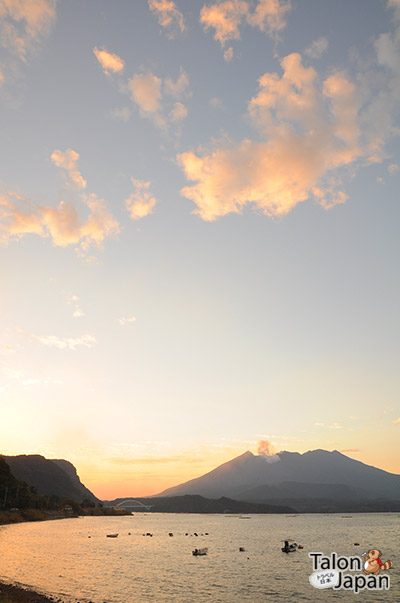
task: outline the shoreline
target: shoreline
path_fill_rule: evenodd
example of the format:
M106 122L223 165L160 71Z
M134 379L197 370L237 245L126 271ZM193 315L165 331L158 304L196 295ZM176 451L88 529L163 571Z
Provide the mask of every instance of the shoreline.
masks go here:
M63 603L63 598L47 596L30 589L30 588L6 583L0 580L0 603Z

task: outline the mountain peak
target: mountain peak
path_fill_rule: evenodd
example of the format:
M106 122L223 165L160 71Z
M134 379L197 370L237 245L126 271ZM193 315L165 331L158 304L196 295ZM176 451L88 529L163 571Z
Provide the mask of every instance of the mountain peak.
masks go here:
M320 449L303 453L282 451L270 457L263 455L255 455L249 450L201 476L162 492L160 496L174 496L188 494L196 494L211 498L226 496L232 499L265 501L270 497L280 495L284 498L291 492L292 496L308 494L312 486L319 496L331 498L336 491L337 496L342 495L344 487L351 490L353 496L360 498L375 498L378 492L381 498L400 499L400 477L354 460L337 451L328 451Z

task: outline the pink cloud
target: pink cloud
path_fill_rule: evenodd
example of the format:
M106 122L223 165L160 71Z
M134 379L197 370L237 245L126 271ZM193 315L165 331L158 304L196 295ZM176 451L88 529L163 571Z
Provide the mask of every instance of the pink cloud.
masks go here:
M175 37L178 32L184 32L186 28L184 22L183 15L172 0L148 0L148 4L149 8L157 18L160 25L162 27L166 30L167 37L171 39Z
M86 219L82 219L73 203L61 201L57 207L43 206L37 205L9 191L6 195L0 196L0 241L5 245L14 240L18 240L29 234L33 234L50 238L55 246L64 247L72 245L79 245L84 253L92 246L101 247L106 237L119 233L119 225L107 208L103 200L98 198L94 195L84 196L83 199L90 212Z
M214 39L220 42L223 47L228 40L240 40L240 27L246 23L251 26L267 32L269 36L274 36L286 27L286 14L291 8L290 2L283 2L280 0L258 0L253 10L253 5L246 0L227 0L206 6L205 4L201 10L200 17L200 21L205 31L211 28L215 30ZM231 51L227 56L226 60L232 59Z
M125 205L132 219L137 220L141 219L152 213L157 202L156 198L149 191L151 183L148 181L144 181L131 178L132 182L135 188L135 192L130 195L125 201Z
M110 53L104 49L100 50L96 47L93 50L93 51L97 59L102 67L105 74L110 76L110 72L117 73L123 70L125 63L118 55Z
M137 104L144 113L155 113L161 110L161 106L160 102L161 98L161 85L162 79L151 73L147 74L140 75L136 75L129 81L130 88L134 102Z
M243 19L248 13L249 8L246 0L227 0L217 4L213 4L209 6L205 5L201 8L200 21L205 30L211 28L215 29L214 39L220 42L222 46L229 40L236 39L240 39L239 27Z
M79 158L79 154L75 151L71 149L68 149L64 152L57 149L52 152L51 158L54 164L59 167L63 168L67 173L72 183L78 188L86 188L87 183L81 175L77 167L77 162Z
M187 117L188 112L186 106L178 99L191 95L188 89L189 83L188 75L181 69L180 74L176 81L168 77L164 81L160 78L150 72L145 74L137 74L129 80L128 86L132 99L139 108L141 117L146 117L151 119L155 125L165 130L174 122L180 121Z
M313 68L303 66L300 55L292 54L281 60L283 74L266 73L259 80L259 91L250 101L248 107L249 117L264 140L254 141L247 139L218 146L209 152L199 155L192 151L178 155L177 160L187 179L196 183L182 189L181 194L196 204L195 212L205 220L211 221L229 213L241 213L245 205L250 204L268 216L285 215L298 204L311 197L327 209L347 199L337 172L338 168L352 164L367 151L360 146L358 119L359 102L353 85L342 72L329 77L321 84Z
M47 34L55 18L55 10L56 4L55 0L2 0L0 3L0 35L2 39L2 45L11 52L17 54L21 60L26 61L29 54L42 37Z

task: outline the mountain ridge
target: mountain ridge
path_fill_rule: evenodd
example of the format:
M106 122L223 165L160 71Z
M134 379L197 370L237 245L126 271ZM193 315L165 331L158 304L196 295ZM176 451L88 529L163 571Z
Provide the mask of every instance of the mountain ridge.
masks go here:
M291 498L307 495L307 490L312 486L318 495L318 490L325 495L328 491L330 498L340 497L364 500L376 498L400 500L400 475L390 473L350 458L336 450L330 451L319 449L302 453L283 451L271 456L255 455L248 451L222 464L201 476L165 490L156 496L175 496L187 494L196 494L212 498L223 496L244 500L262 502L274 498L286 498L289 502Z
M70 498L82 503L85 499L91 502L98 503L99 499L87 488L83 485L78 476L76 469L72 463L63 459L47 459L41 455L37 454L28 455L24 454L13 456L1 455L10 468L14 476L18 479L34 487L39 494L51 496L53 495L63 498Z

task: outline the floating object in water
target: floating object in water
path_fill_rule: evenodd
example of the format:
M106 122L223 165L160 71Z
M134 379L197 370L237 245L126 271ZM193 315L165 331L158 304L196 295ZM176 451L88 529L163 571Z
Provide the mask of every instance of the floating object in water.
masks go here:
M302 544L301 546L300 543L297 548L299 549L303 549L304 548Z
M283 553L295 552L297 549L298 544L293 541L288 539L287 539L283 541L282 541L284 545L281 549Z
M108 539L109 538L117 538L119 534L117 533L113 534L108 534L106 535Z
M239 547L239 551L242 552L246 551L245 550L245 548L243 547Z
M195 548L192 552L193 555L196 556L203 556L207 554L208 550L208 548L201 548L199 549Z
M361 545L357 542L354 542L354 546L359 546Z

